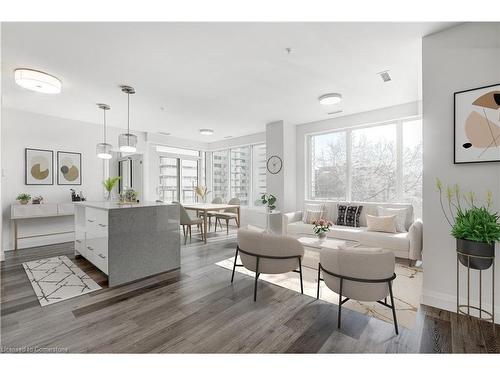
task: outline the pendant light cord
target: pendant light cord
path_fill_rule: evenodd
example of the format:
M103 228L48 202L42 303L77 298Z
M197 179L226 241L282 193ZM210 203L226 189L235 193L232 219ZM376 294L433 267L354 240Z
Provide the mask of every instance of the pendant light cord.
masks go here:
M104 125L103 134L104 132L104 142L106 145L106 138L107 134L106 129L106 109L103 109Z
M130 146L130 93L127 93L128 110L127 127L127 145Z

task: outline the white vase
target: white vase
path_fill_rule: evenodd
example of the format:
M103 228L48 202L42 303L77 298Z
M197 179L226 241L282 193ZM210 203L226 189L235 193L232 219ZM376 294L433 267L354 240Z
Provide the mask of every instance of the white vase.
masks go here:
M327 238L327 234L326 232L322 232L318 234L317 235L318 239L321 243L323 241Z

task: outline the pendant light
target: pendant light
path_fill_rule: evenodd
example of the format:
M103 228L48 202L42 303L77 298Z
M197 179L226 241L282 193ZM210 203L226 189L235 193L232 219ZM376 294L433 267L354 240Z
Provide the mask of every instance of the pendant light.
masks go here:
M108 143L106 143L106 111L110 109L110 105L100 103L96 105L103 110L103 141L102 143L98 143L96 147L96 153L98 158L105 159L111 159L112 157L111 148L112 150L112 145Z
M135 93L134 88L129 86L121 86L122 92L126 93L127 95L128 116L127 119L127 133L121 134L119 136L119 148L121 152L132 153L136 152L137 136L130 133L130 95Z

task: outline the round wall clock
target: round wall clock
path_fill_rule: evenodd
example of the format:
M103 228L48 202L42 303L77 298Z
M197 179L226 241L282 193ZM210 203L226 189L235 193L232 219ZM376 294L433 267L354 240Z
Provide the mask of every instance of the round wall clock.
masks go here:
M283 163L281 158L279 156L273 155L267 161L267 170L272 174L276 174L280 172L282 168Z

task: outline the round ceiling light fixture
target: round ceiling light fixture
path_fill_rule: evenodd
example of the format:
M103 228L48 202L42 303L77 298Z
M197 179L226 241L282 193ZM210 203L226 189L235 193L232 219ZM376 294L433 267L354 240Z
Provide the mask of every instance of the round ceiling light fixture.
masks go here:
M214 134L214 130L210 129L201 129L199 130L200 134L204 135L209 136Z
M320 104L325 105L332 105L340 103L340 102L342 99L342 95L338 93L330 93L322 95L318 98Z
M31 69L21 68L14 71L14 75L16 84L26 89L31 90L37 92L49 94L57 94L61 92L62 88L62 82L57 78L53 76L43 72Z

